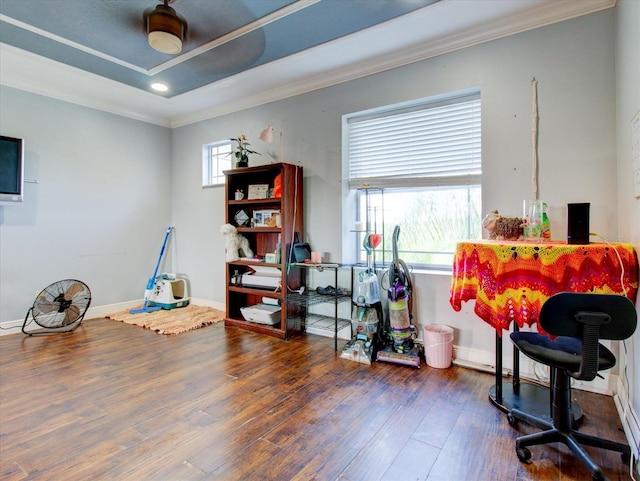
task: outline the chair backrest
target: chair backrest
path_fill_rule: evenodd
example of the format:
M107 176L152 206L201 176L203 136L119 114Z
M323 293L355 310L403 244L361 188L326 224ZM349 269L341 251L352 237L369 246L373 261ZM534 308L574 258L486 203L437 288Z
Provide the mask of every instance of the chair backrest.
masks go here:
M635 331L637 324L637 314L634 303L624 296L612 294L598 294L563 292L550 297L543 305L540 311L540 325L545 331L553 336L563 336L577 338L582 340L582 358L580 371L569 374L576 379L593 380L598 370L599 339L622 340L629 338Z
M599 327L599 339L620 340L627 339L634 333L637 323L637 313L634 303L624 296L613 294L597 294L566 292L561 292L550 297L543 305L540 312L540 325L545 331L554 336L565 336L581 338L584 324L576 320L576 313L583 312L603 313L611 319Z

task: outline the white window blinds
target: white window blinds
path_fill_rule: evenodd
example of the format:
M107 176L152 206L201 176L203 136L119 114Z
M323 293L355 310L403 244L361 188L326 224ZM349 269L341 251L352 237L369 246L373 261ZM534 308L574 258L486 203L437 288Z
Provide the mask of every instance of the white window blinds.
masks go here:
M350 188L470 185L480 184L481 170L481 108L479 92L449 98L357 114L346 119Z

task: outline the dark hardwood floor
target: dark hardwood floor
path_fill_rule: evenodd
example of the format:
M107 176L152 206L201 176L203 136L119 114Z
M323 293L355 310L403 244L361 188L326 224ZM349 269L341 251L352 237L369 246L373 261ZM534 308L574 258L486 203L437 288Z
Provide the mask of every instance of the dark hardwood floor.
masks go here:
M86 321L76 332L40 337L0 336L0 480L180 480L296 480L563 481L592 479L587 471L563 445L533 447L531 464L521 464L515 455L514 440L519 432L532 432L532 428L521 424L517 431L508 425L505 415L491 405L486 394L493 383L492 375L458 367L441 370L424 366L420 369L377 363L371 367L341 359L334 353L332 339L310 336L284 341L218 325L175 336L166 336L114 321L99 319ZM624 441L612 398L574 390L586 414L582 430ZM631 480L618 454L589 449L610 480Z

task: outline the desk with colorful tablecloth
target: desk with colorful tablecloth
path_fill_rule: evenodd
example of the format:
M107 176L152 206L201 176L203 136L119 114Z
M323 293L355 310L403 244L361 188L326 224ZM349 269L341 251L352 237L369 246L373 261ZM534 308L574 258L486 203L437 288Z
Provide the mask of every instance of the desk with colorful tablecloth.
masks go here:
M571 245L555 242L485 241L458 242L454 259L450 303L454 310L461 311L462 301L475 300L474 312L496 330L496 385L490 390L490 399L506 413L514 406L530 411L534 408L528 402L539 404L539 400L526 398L540 396L536 385L520 384L519 375L518 352L514 347L514 365L511 389L502 383L502 331L536 324L541 306L551 296L562 291L625 294L634 302L638 291L638 258L632 244L610 244L598 243L582 245Z

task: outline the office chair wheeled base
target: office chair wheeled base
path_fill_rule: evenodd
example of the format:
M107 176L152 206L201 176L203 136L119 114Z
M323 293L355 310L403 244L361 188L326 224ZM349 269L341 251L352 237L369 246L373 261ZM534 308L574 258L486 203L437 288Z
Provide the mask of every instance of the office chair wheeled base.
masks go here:
M629 446L575 431L564 433L553 427L548 430L518 437L516 440L516 452L518 459L522 462L528 462L532 456L531 452L527 446L551 443L556 442L561 442L571 449L574 454L589 470L594 481L604 481L605 477L601 469L593 460L580 444L616 451L621 453L623 463L628 464L631 454ZM520 414L516 412L516 416Z
M628 445L583 433L574 428L575 424L572 413L570 400L571 396L570 381L567 375L558 371L553 367L555 380L554 392L555 398L552 408L553 421L548 421L517 409L512 409L507 418L510 425L515 428L520 421L543 430L539 432L521 436L516 439L515 448L518 459L522 462L527 462L533 457L527 446L531 446L559 442L564 443L589 470L594 481L603 481L605 478L600 467L593 460L581 445L591 446L621 453L622 460L625 464L629 463L631 451Z

